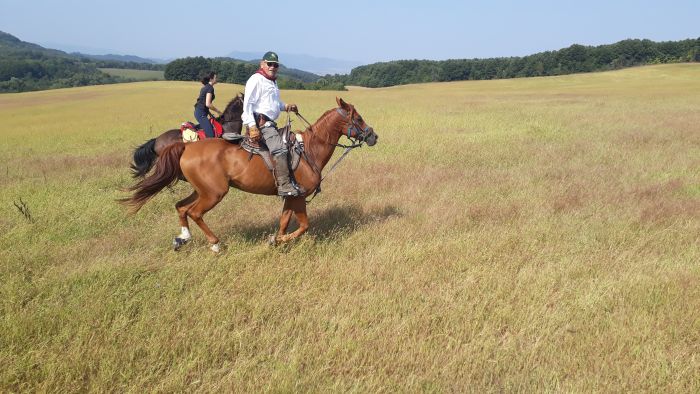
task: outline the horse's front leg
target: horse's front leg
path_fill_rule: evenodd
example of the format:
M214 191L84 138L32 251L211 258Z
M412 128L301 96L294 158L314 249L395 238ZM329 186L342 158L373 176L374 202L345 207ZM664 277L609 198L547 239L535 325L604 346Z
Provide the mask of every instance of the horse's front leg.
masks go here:
M285 198L284 208L280 220L280 228L274 240L276 242L287 242L301 235L307 231L309 226L307 217L305 196L301 196L297 197L289 197ZM289 234L285 234L289 224L293 212L296 216L299 225L299 229Z

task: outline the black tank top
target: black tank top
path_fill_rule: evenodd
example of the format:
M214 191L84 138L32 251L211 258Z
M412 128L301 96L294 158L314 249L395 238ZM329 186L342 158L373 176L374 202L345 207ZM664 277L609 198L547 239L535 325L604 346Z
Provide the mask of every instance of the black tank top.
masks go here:
M215 98L214 87L210 84L206 84L201 88L199 96L194 106L200 109L205 112L208 112L208 109L206 105L206 97L207 93L212 93L212 103Z

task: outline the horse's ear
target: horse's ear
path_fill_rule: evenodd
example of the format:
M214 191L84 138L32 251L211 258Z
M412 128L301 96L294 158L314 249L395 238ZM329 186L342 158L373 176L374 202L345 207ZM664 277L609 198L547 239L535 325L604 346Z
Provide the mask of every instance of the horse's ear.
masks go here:
M348 106L348 104L341 98L336 97L336 101L339 107L346 109Z

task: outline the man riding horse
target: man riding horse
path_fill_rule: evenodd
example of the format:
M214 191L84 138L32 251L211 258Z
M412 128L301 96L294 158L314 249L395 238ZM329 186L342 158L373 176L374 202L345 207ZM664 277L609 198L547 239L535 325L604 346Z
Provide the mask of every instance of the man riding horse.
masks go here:
M273 172L276 182L279 196L294 197L305 194L305 190L290 178L290 173L288 165L288 154L278 130L275 121L282 111L291 111L297 113L299 108L294 104L285 104L280 98L280 93L276 81L279 65L278 55L271 51L265 53L260 62L260 68L247 81L245 87L242 120L247 127L250 139L254 141L259 140L261 135L271 154L274 166Z

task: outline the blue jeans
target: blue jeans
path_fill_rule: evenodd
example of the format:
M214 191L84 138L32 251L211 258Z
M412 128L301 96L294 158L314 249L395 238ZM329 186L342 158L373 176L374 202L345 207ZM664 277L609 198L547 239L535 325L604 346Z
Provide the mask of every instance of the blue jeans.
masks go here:
M208 113L204 111L199 108L195 108L194 115L196 119L199 123L201 128L203 129L205 134L207 138L214 138L215 134L213 127L210 122L208 117Z

